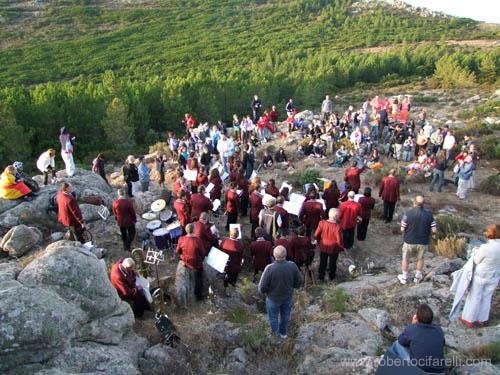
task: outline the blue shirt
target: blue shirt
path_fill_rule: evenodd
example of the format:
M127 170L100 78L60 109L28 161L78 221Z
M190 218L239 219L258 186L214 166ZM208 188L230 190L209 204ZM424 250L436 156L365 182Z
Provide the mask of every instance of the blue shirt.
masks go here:
M145 163L140 163L138 167L139 181L142 182L149 182L150 180L150 171L148 167Z
M401 227L404 228L404 242L408 244L412 244L428 245L431 232L431 229L436 226L436 223L431 212L423 207L414 207L414 208L406 212L402 218Z

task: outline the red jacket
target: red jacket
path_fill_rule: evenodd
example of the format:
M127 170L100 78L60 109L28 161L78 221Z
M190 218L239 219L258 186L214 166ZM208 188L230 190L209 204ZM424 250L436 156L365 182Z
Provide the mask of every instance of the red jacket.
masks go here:
M277 205L273 207L273 210L277 212L280 216L282 221L281 229L288 229L289 227L289 215L287 211L280 205Z
M247 199L249 195L248 194L249 184L248 180L244 177L241 177L240 175L240 179L238 181L238 189L242 191L241 195L240 196L241 198L246 197Z
M360 216L364 219L370 219L371 215L371 211L374 207L376 202L374 198L370 197L362 196L358 201L358 202L361 206L361 214Z
M237 214L240 208L240 199L238 195L235 190L229 189L226 193L226 198L225 196L226 202L226 209L228 213L233 213L236 212Z
M215 177L217 178L213 178L208 181L214 185L214 187L210 193L210 198L212 201L216 199L220 199L222 194L222 189L223 185L222 181L220 177Z
M194 186L207 186L208 184L208 177L203 173L198 173L196 181L196 185Z
M338 208L339 204L340 192L338 189L328 188L324 190L323 197L327 211L332 208Z
M271 258L273 255L273 246L271 242L264 239L264 238L260 238L255 241L251 242L250 247L250 253L254 258L254 269L259 271L263 271L267 265L271 263Z
M322 220L319 225L314 234L315 239L319 241L319 247L321 252L329 254L339 254L343 250L342 233L340 225L333 221L329 220Z
M131 200L125 198L121 198L114 201L112 206L113 214L115 215L117 223L119 227L130 227L135 225L136 221L136 213L133 204Z
M323 207L321 203L314 200L308 200L303 203L299 214L299 218L302 223L309 229L315 229L318 225L319 222L324 215Z
M360 175L364 170L364 168L359 168L353 167L346 170L345 174L344 181L350 183L352 187L352 191L358 192L361 184Z
M191 217L194 218L199 218L202 212L208 212L213 209L213 205L209 198L208 198L202 194L197 193L192 195L191 200Z
M278 111L274 111L272 109L269 113L269 120L272 122L278 122L278 119L279 115Z
M82 225L84 222L82 214L78 205L75 197L69 193L59 191L56 198L58 207L58 221L62 224L67 227Z
M383 178L381 184L379 192L379 197L381 197L383 201L390 202L397 202L400 197L400 180L396 177L388 176Z
M249 201L251 206L250 213L250 220L253 222L258 222L259 220L259 214L262 209L263 209L262 198L261 194L256 191L253 191L250 195Z
M266 185L265 192L270 195L276 198L279 196L279 189L275 186Z
M287 259L292 259L292 245L289 239L285 237L280 237L280 238L274 241L274 245L277 246L282 245L280 246L284 246L287 252Z
M194 227L193 236L200 238L204 246L203 257L207 256L212 246L216 241L217 239L210 229L210 224L205 224L198 220L193 223Z
M194 269L203 269L203 261L205 254L204 247L203 243L201 239L192 235L186 235L180 237L177 244L176 253L181 255L180 258L184 263L187 268Z
M176 194L180 191L182 187L181 181L180 177L179 179L176 179L173 184L173 189L175 193Z
M239 273L242 268L241 264L243 256L243 243L239 240L234 240L229 238L225 238L222 242L220 246L222 251L229 255L228 263L227 263L225 271L227 273Z
M189 205L186 200L182 199L176 199L173 206L176 211L178 219L182 227L184 227L191 222L191 210Z
M136 296L139 292L136 286L136 276L135 271L122 269L120 266L123 263L124 259L120 259L113 264L111 270L110 275L110 279L111 283L117 291L119 296L123 300L129 300Z
M184 120L187 127L189 129L193 128L195 125L195 121L193 117L191 116L186 116Z
M351 229L356 227L357 223L357 217L361 215L361 205L357 202L349 200L340 204L339 215L339 219L341 222L341 226L343 230Z
M297 263L301 263L306 261L309 255L314 252L315 247L311 242L310 238L306 236L297 236L296 234L292 234L290 245L292 249L292 254L291 259Z
M229 177L229 181L232 182L236 182L240 179L241 175L239 170L235 169L234 170L230 172Z

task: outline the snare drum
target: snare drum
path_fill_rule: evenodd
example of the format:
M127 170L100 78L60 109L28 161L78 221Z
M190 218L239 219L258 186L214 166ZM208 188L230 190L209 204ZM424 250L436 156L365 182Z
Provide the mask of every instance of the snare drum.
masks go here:
M179 238L182 234L182 229L180 225L179 221L177 221L171 224L166 227L169 231L169 237L172 244L178 243L177 242Z
M164 250L168 248L170 236L169 235L169 230L166 228L160 228L153 231L153 235L154 239L157 249L162 250Z
M148 223L146 226L147 228L150 232L154 232L157 229L161 227L162 223L160 220L153 220L149 222Z
M160 220L163 222L167 222L167 223L172 221L172 211L167 209L167 210L160 212L159 217L160 215Z

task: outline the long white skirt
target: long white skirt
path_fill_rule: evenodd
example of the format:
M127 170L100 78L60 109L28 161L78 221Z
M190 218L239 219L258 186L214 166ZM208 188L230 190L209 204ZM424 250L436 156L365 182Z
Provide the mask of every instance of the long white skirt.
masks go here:
M465 180L459 179L458 181L457 192L457 196L461 199L465 199L467 195L467 192L469 188L470 183L469 180Z
M485 279L479 276L474 276L472 280L472 285L466 298L462 314L462 319L472 323L477 322L484 322L488 321L492 298L497 286L499 282L499 278L491 279Z
M75 166L73 157L72 153L67 153L63 151L61 151L61 156L65 164L65 166L66 172L69 177L72 177L75 173Z

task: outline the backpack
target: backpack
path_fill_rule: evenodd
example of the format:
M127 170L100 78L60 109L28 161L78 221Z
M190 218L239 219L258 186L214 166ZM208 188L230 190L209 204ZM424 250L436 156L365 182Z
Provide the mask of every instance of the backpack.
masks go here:
M56 192L49 196L49 203L47 209L47 213L53 212L58 213L57 195L58 193Z

